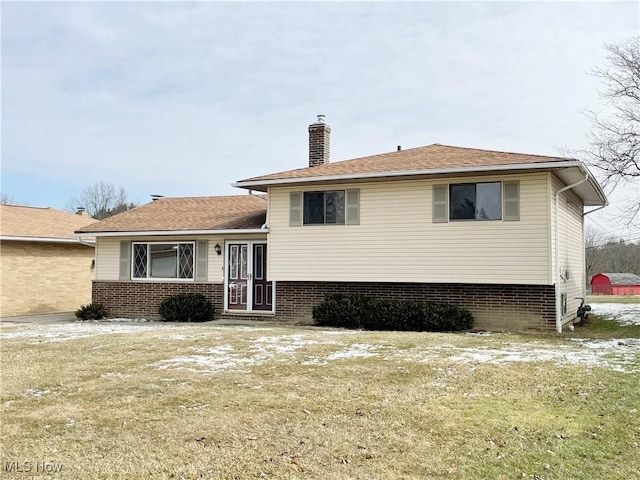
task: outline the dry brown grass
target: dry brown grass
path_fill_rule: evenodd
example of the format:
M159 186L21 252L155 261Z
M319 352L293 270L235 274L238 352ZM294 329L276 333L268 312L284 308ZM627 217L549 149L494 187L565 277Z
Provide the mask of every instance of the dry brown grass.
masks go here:
M211 326L184 326L140 329L137 333L107 334L52 343L45 338L12 338L10 333L26 327L3 327L1 392L2 478L29 478L26 473L7 472L7 462L41 461L64 465L60 476L48 474L40 478L91 479L234 479L267 478L352 479L527 478L550 479L637 478L640 467L639 391L637 374L614 371L611 367L538 361L495 363L456 360L458 353L495 348L538 350L566 349L568 356L581 354L581 346L563 338L508 335L477 336L421 333L362 332L333 335L313 328L215 328ZM372 357L329 358L336 352L375 353ZM197 355L202 364L166 360ZM637 353L627 368L637 373L640 363ZM225 362L228 368L212 371Z

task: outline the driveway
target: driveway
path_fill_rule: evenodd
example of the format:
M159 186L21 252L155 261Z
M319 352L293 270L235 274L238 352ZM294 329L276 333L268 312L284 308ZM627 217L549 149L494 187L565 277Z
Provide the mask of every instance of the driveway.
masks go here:
M0 317L0 323L7 324L42 324L63 323L75 321L77 320L73 312L66 312L64 313L43 314L35 315L29 315L9 317Z

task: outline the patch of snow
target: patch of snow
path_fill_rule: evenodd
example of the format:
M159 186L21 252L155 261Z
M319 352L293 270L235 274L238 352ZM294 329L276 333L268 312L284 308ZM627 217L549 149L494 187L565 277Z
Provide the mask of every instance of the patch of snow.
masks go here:
M99 376L102 378L114 377L121 378L128 378L132 376L129 374L125 374L117 372L106 372L102 374Z
M43 390L35 389L29 389L24 392L23 393L24 396L30 396L38 398L51 393L50 389Z
M127 323L136 323L149 322L152 320L148 320L144 318L121 318L118 317L114 318L106 318L98 320L92 322L107 323L113 322L116 323L120 322Z
M640 303L634 304L606 303L591 303L592 310L591 313L604 316L611 318L622 325L640 325Z
M8 332L0 332L0 340L17 339L30 339L37 340L31 343L48 342L58 342L101 335L116 334L125 334L138 333L142 331L149 331L177 328L171 325L163 325L157 324L151 325L145 324L128 325L88 322L77 323L61 324L29 324L21 325L21 328Z
M364 358L371 357L379 355L379 353L375 351L381 347L377 346L368 344L352 344L352 345L342 350L333 353L326 357L326 360L333 360L349 358Z

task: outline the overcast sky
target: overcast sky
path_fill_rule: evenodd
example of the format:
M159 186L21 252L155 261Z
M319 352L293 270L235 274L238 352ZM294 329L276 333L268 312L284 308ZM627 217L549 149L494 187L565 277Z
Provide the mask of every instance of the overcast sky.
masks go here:
M2 3L2 191L17 200L36 206L63 208L87 186L101 180L124 186L133 201L146 204L152 194L184 196L244 194L229 184L242 178L307 166L307 126L323 113L332 127L331 154L334 161L435 143L548 155L587 148L590 123L581 110L607 110L598 94L599 80L588 73L605 63L605 43L619 43L640 32L638 2L561 3L551 2L299 3L172 3L166 2ZM637 184L612 195L612 207L592 215L597 223L616 235L640 240L640 232L615 224L612 219L623 196L640 195Z

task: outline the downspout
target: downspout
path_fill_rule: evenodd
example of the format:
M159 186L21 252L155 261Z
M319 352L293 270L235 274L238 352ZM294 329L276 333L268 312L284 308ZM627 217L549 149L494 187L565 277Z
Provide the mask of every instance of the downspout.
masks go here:
M560 213L559 209L560 201L560 194L577 186L587 181L589 177L585 173L585 177L581 180L560 189L556 192L555 205L555 262L556 302L556 329L557 333L562 333L561 303L560 302L560 280L561 280L559 264L559 219Z
M264 198L264 197L259 195L253 194L252 190L250 188L249 193L249 195L260 199L266 202L268 206L268 198ZM266 222L259 228L263 229L263 230L268 228L268 223Z

